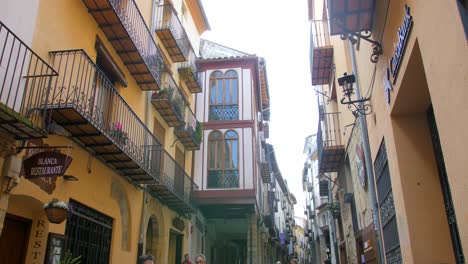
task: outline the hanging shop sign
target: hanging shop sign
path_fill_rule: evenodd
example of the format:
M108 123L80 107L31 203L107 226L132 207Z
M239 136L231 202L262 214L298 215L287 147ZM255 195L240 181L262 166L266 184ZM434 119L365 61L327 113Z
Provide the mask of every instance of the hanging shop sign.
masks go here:
M52 177L63 176L63 175L72 161L72 158L66 155L59 152L51 151L46 151L44 152L40 152L31 156L27 158L23 161L24 174L26 179L32 179L44 177Z
M405 18L402 25L398 28L398 40L395 46L396 46L394 53L392 57L389 62L390 70L391 74L393 78L393 85L395 83L404 53L407 45L407 41L412 28L413 22L412 17L410 14L410 9L408 5L405 5Z

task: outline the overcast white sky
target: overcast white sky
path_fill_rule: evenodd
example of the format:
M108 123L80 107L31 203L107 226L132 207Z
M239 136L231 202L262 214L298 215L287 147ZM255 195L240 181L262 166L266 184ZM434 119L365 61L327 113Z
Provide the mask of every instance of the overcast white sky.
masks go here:
M315 93L311 87L309 64L309 28L307 12L307 0L291 0L287 1L267 0L202 0L203 5L212 31L205 32L201 37L238 50L263 57L266 61L270 94L271 106L270 142L274 147L279 166L283 176L287 181L290 189L299 202L294 211L296 215L303 215L305 201L305 197L302 191L302 171L304 162L303 149L305 137L316 132L318 119Z

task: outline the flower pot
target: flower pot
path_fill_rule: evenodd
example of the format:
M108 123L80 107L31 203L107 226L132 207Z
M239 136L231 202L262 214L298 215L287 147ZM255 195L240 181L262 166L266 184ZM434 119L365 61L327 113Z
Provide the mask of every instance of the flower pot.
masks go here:
M167 99L168 97L168 93L163 93L159 95L160 99Z
M62 223L68 216L69 215L69 211L63 208L57 207L49 207L44 209L46 216L51 223L58 224Z

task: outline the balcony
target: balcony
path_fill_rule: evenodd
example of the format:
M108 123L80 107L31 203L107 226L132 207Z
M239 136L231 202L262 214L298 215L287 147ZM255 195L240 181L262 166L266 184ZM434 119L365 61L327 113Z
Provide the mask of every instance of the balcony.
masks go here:
M201 123L198 122L194 114L191 109L187 106L185 111L185 119L182 126L176 127L174 132L184 146L188 150L199 150L202 139L203 128Z
M163 5L159 5L157 9L157 14L156 33L162 42L168 53L170 57L173 62L182 62L187 61L191 46L189 39L183 27L181 22L178 17L176 12L171 4L167 4Z
M198 93L202 92L202 87L198 78L198 70L196 64L197 58L195 53L191 47L190 48L190 49L187 60L178 64L178 71L181 78L185 83L189 90L193 93Z
M343 160L345 152L345 148L341 141L341 136L339 120L339 113L324 113L320 115L317 137L319 170L319 173L334 172L338 172L340 166Z
M328 0L328 7L330 22L330 31L331 35L338 35L345 34L348 32L353 32L372 31L373 17L375 6L375 0Z
M158 110L162 117L170 127L177 127L184 126L185 115L186 107L186 101L179 89L179 88L170 74L166 73L163 76L163 80L161 84L161 90L153 92L152 99L152 103L154 107Z
M120 95L101 70L97 67L83 50L52 51L53 66L59 72L59 76L52 81L50 95L47 106L47 112L52 120L64 128L78 141L85 147L93 152L106 163L115 169L132 182L148 184L152 192L174 209L184 213L192 211L193 207L190 201L191 191L197 187L184 172L178 168L174 160L167 154L158 141Z
M333 54L334 52L333 47L330 43L330 36L328 30L328 22L325 20L320 20L316 21L312 21L311 24L311 52L310 56L312 85L329 85L333 79Z
M142 90L158 90L163 66L163 57L154 40L134 0L83 0L84 3L128 69Z
M155 183L151 183L147 185L151 193L153 193L162 200L165 204L179 212L186 214L195 212L195 207L192 203L194 198L192 198L194 191L198 190L197 186L183 168L176 163L176 162L164 149L156 147L159 160L159 182Z
M57 76L57 72L33 51L5 25L0 20L0 127L2 132L6 132L16 140L21 140L46 137L47 131L48 117L45 111L50 94L49 89L53 76Z

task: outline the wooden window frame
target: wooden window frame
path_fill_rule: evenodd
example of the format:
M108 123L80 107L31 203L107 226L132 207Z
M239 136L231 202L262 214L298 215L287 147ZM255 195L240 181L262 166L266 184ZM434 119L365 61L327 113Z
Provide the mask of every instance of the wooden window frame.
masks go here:
M218 71L214 71L210 74L209 89L210 89L209 94L209 106L222 106L223 108L227 106L239 106L239 76L236 70L230 69L225 72ZM226 100L227 85L226 84L229 80L231 89L230 90L230 94L231 102L234 95L234 93L232 93L232 89L234 80L237 80L236 91L236 103L227 103ZM222 92L222 101L220 104L218 101L218 92L219 82L221 82ZM216 96L215 97L215 103L211 103L212 83L216 82L214 91ZM237 76L227 76L225 75L230 72L234 72ZM213 77L213 75L218 72L221 73L221 77Z
M208 164L207 168L208 170L207 174L208 176L210 171L221 171L223 180L224 178L224 170L237 170L239 173L239 134L234 130L231 129L224 132L223 134L220 130L213 130L208 136ZM231 157L235 154L238 162L237 167L228 167L230 168L225 167L225 163L226 143L228 141L232 142L237 140L237 152L233 153L231 148ZM215 152L214 168L211 167L211 150L210 152L212 142L216 142L215 148L216 154ZM228 139L226 137L227 133L232 132L236 133L236 138L232 138ZM219 138L211 139L210 136L214 133L218 133L222 136ZM217 161L221 158L221 166L219 169L217 166ZM218 148L217 144L221 144L221 153L217 153ZM231 159L231 166L232 164L232 158Z
M125 78L125 76L123 72L115 61L110 53L105 46L102 40L97 36L96 35L95 48L97 53L96 54L96 63L97 65L97 60L98 54L100 54L107 65L108 65L107 69L104 69L100 68L101 70L107 78L110 78L109 73L113 75L116 78L112 78L115 80L109 80L112 82L118 82L124 87L128 87L128 83Z

